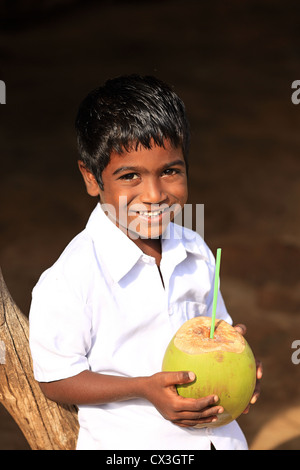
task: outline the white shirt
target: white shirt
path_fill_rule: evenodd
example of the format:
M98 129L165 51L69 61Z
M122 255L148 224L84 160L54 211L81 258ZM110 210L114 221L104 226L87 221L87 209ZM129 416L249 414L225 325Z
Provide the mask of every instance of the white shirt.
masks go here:
M53 266L43 273L33 292L30 314L30 343L36 380L42 382L64 379L86 370L107 374L130 377L151 375L161 370L163 357L168 344L182 323L197 315L211 315L213 292L215 261L210 251L198 234L171 223L162 240L162 257L160 266L164 286L154 259L146 255L119 229L108 218L98 204L92 213L85 229L73 239ZM245 438L236 421L220 428L210 429L182 428L164 419L151 403L140 398L111 404L88 406L80 406L78 415L80 427L77 449L126 449L131 450L166 449L209 449L211 441L217 449L247 449ZM231 323L222 298L219 293L217 316Z

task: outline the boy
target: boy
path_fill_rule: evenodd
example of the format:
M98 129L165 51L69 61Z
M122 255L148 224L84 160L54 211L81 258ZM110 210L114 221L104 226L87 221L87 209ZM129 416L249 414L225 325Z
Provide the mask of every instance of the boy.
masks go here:
M71 242L55 264L43 274L34 290L30 315L30 341L36 378L46 396L56 402L78 404L80 429L77 449L211 449L211 442L218 449L247 449L246 441L236 422L213 430L207 428L199 429L194 426L215 421L223 410L217 405L218 397L210 396L196 400L181 398L176 391L176 385L194 381L194 372L160 372L164 352L169 342L182 323L196 315L211 315L214 268L214 258L204 242L196 233L170 222L187 201L187 159L189 143L189 128L183 103L168 86L155 78L132 75L111 80L89 94L80 106L76 121L80 157L79 166L89 195L98 197L99 201L84 230ZM220 318L231 322L220 293L217 312Z

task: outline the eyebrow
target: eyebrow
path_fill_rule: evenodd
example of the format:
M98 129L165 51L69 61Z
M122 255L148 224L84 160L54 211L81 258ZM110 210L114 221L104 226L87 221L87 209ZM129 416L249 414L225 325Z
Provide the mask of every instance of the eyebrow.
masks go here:
M113 175L119 174L119 173L127 171L134 172L141 172L144 168L145 167L137 166L122 166L113 172ZM178 165L184 167L185 167L185 162L182 160L179 159L168 163L162 167L161 171L165 171L164 170Z

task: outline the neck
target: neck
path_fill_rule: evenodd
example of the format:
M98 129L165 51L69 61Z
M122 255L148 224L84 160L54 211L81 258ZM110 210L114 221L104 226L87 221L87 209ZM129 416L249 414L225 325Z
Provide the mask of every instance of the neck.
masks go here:
M116 223L117 227L121 230L140 248L146 255L154 257L156 261L157 266L159 267L160 265L162 248L161 247L161 238L153 238L155 239L150 238L130 237L129 231L122 226L123 225Z
M138 238L132 241L136 242L135 243L146 255L154 257L156 261L157 266L161 265L160 264L161 258L161 240L160 238L156 239L148 239Z

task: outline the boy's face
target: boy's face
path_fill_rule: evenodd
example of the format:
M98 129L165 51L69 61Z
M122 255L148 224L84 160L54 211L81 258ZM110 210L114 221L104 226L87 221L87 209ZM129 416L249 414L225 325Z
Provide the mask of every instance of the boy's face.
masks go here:
M187 180L185 163L181 148L174 148L167 140L164 147L154 146L150 149L146 149L141 146L129 152L124 151L121 155L116 153L111 154L110 161L102 173L104 189L94 187L92 192L87 188L89 193L93 195L99 194L103 209L118 227L134 240L138 238L156 238L160 236L174 217L183 207L187 200Z

